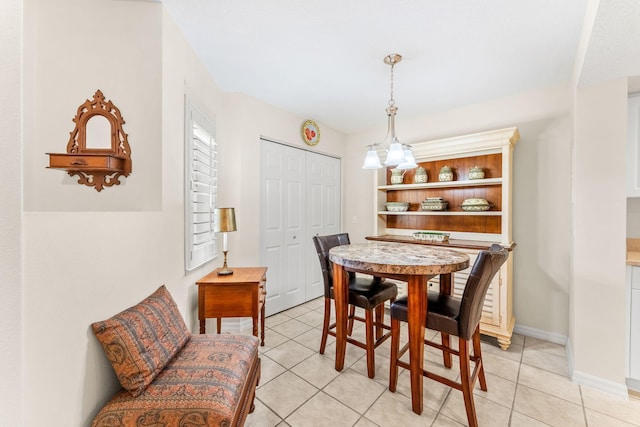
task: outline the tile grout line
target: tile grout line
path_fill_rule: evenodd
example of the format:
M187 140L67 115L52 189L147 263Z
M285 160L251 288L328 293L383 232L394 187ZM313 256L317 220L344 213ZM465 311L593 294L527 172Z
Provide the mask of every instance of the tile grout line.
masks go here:
M584 399L582 391L582 386L578 385L580 396L583 415L585 423L585 426L588 427L589 425L587 416L586 412L586 408L584 403Z
M509 415L508 426L511 426L512 422L515 405L516 398L518 391L520 375L523 360L524 356L524 351L526 343L526 336L523 341L521 354L520 355L518 366L518 372L516 376L515 387L513 396Z
M276 347L272 347L262 354L284 370L284 371L270 379L265 385L278 378L283 374L288 371L312 387L316 390L312 395L298 406L284 419L263 402L259 399L262 404L273 413L283 426L289 424L286 420L299 410L312 399L322 392L334 401L338 402L350 410L359 415L353 426L357 425L363 422L379 425L364 415L385 395L385 389L380 393L367 408L365 408L362 412L353 408L336 397L326 392L327 387L333 383L340 377L339 375L350 370L361 376L366 376L352 367L359 363L364 356L363 354L347 367L339 374L331 379L320 388L291 370L308 360L313 356L318 354L317 348L310 346L311 341L308 336L303 340L307 343L296 341L299 337L312 331L321 332L322 327L321 324L317 326L311 319L300 320L299 317L312 313L316 313L323 316L323 307L319 306L315 308L306 307L307 311L299 314L298 317L293 317L283 314L282 319L287 319L268 329L273 333L277 333L285 338L284 342L279 343ZM515 385L514 392L511 402L508 421L508 426L514 421L513 417L515 410L515 405L518 392L522 390L525 385L520 383L523 374L522 371L523 363L535 369L540 369L551 374L566 377L566 375L559 374L553 363L549 366L540 366L524 363L525 352L527 348L527 344L531 345L530 350L551 356L555 356L554 352L547 349L548 348L539 349L533 340L529 343L528 337L524 336L522 344L522 349L518 358L505 357L507 359L518 361L517 374L515 378ZM269 357L269 352L274 349L289 342L290 341L304 348L312 351L312 353L298 361L292 367L287 368ZM291 337L286 336L272 329L290 320L296 320L310 329ZM437 425L437 419L440 417L445 417L443 410L453 391L449 389L439 405L433 420L430 425ZM582 387L579 388L581 406L585 424L588 425L586 410L585 399ZM531 389L552 397L564 400L569 403L576 404L572 401L564 399L551 393L535 388ZM509 381L509 379L498 374L497 376ZM493 354L492 356L501 357L505 356ZM538 364L535 358L530 361ZM378 384L384 385L384 384L378 381ZM406 398L405 394L401 395ZM499 402L491 402L499 404ZM329 357L329 360L334 360Z
M287 419L303 406L310 400L321 392L339 376L339 375L334 378L322 387L320 388L299 375L293 371L293 367L294 368L319 353L314 352L289 368L287 368L276 361L270 358L269 359L286 370L269 381L270 382L281 376L286 372L288 372L305 382L317 390L316 392L303 402L284 418L280 417L280 415L271 408L268 408L277 415L282 421L286 422ZM331 395L327 393L323 393L327 396L343 405L347 408L355 413L359 416L358 420L356 422L360 420L360 418L364 417L364 413L360 414L359 411L343 402L341 402ZM273 348L274 349L291 341L308 349L313 350L305 345L294 339L309 331L305 331L291 338L287 337L287 340L281 343L277 346ZM361 360L364 355L363 355L354 362L351 366ZM320 329L312 325L307 325L314 329ZM268 358L268 353L271 349L269 349L264 355ZM358 371L354 371L356 374L361 375ZM289 318L295 320L298 318L292 318ZM345 369L346 372L350 367ZM345 371L341 371L342 374ZM261 401L263 404L265 403Z
M284 367L276 361L270 358L272 361L285 369L285 371L273 378L268 382L270 382L283 375L288 372L293 375L310 385L318 391L312 394L309 398L304 401L298 406L293 409L285 418L281 417L276 411L269 407L269 409L273 412L280 418L282 422L286 422L286 419L292 415L305 404L311 399L318 394L321 390L317 387L295 373L291 369L313 356L313 352L312 354L303 359L299 362L293 365L289 368ZM293 338L288 338L288 339L274 348L276 348L290 341L293 341L297 344L302 345L294 340ZM300 334L296 336L303 335ZM265 354L265 356L269 356Z

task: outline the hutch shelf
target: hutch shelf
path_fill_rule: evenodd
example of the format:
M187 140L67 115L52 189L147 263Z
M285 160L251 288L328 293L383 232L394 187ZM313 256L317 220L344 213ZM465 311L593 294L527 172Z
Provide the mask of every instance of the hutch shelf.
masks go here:
M404 173L402 184L390 184L391 168L381 168L375 176L375 233L366 239L444 246L467 253L470 257L472 266L479 251L497 242L512 251L516 245L512 239L512 171L513 149L520 136L517 127L412 144L416 162L427 171L428 179L426 183L414 183L414 169ZM483 334L496 337L501 348L505 350L509 347L515 323L515 318L512 311L513 269L513 256L511 255L492 283L486 297L480 327ZM424 231L450 233L449 241L440 243L413 239L413 232ZM464 199L481 198L489 201L490 207L487 211L464 211L461 206ZM449 204L444 211L423 211L420 204L424 199L440 197ZM454 294L461 297L468 275L468 269L454 274ZM404 212L389 212L386 208L386 202L409 202L409 209ZM438 182L439 170L446 165L454 171L454 181ZM469 171L476 166L483 169L484 179L468 179ZM438 286L437 277L428 284L432 288Z

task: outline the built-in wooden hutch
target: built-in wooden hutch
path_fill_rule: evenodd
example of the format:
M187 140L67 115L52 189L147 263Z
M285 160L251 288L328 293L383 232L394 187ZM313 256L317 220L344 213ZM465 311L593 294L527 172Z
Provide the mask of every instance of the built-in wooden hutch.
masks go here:
M465 252L470 256L472 265L478 252L496 242L512 250L515 246L512 237L512 171L513 149L520 136L517 127L412 144L412 149L418 165L426 169L428 177L427 183L414 183L415 170L408 170L404 175L402 184L390 184L391 170L387 168L380 169L375 177L375 234L366 239L393 241L444 246ZM501 348L506 350L511 342L515 319L512 311L513 267L513 254L494 279L487 294L480 326L483 334L496 337ZM449 233L449 241L440 243L414 239L413 232L424 231ZM487 211L464 211L461 206L464 200L472 198L486 199L491 205ZM421 207L422 200L441 196L448 204L447 209L442 211L424 211ZM468 275L468 269L454 274L454 294L461 297ZM391 201L410 203L407 212L388 212L385 204ZM443 182L437 180L442 166L449 166L454 172L454 180ZM469 179L469 171L476 166L482 168L484 179ZM438 286L438 278L433 278L428 285L433 288Z

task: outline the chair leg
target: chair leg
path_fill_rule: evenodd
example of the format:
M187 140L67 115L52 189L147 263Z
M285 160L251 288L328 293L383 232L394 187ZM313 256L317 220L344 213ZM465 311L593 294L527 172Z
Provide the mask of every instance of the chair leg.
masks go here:
M379 304L375 309L375 336L376 340L380 339L382 337L383 333L383 329L381 325L384 323L384 304Z
M355 310L355 306L350 304L349 309L348 324L347 335L350 336L352 335L354 323Z
M326 345L329 328L330 317L331 311L331 298L325 298L324 315L322 335L321 340L320 349L319 353L324 355Z
M373 329L374 325L373 318L373 310L365 310L366 345L367 370L369 378L374 378L375 374L375 370L374 351L375 350L374 343L375 345L374 338Z
M484 370L484 364L482 360L481 347L479 325L475 331L473 337L473 354L477 364L479 364L478 378L480 385L482 391L487 391L487 387L485 375Z
M462 389L469 427L478 427L473 394L473 385L471 382L470 359L469 350L469 342L463 338L459 338L459 349L460 369L460 373Z
M452 355L450 351L444 350L443 351L443 362L446 368L452 368ZM443 333L442 331L441 336L442 345L447 348L451 348L450 343L449 334Z
M398 357L400 340L400 321L391 317L391 345L390 362L389 385L389 389L391 392L395 392L397 387L398 371L397 361Z

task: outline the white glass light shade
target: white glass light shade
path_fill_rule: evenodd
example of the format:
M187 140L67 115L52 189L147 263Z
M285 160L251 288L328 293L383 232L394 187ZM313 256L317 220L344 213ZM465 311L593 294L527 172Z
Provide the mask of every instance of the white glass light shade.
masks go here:
M397 168L403 170L416 168L417 166L416 162L411 150L407 145L404 149L405 161L397 166Z
M367 152L366 157L362 169L378 169L382 168L377 152L373 146L369 146L369 150Z
M401 143L396 141L391 143L385 162L385 166L393 166L398 165L405 162L405 156L403 148Z

